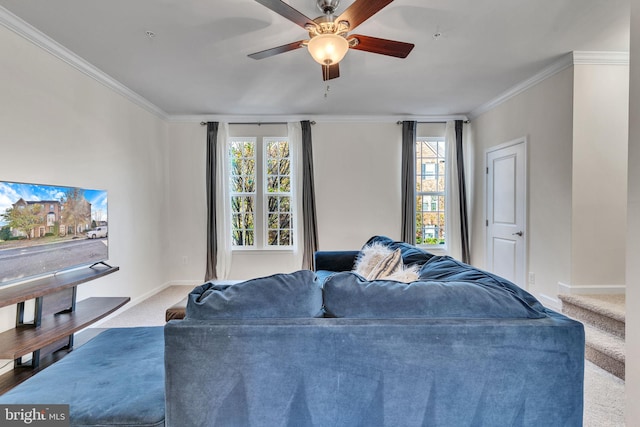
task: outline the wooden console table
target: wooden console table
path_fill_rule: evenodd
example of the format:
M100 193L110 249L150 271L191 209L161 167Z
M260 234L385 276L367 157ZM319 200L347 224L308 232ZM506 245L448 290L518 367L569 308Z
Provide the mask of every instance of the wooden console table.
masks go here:
M14 370L0 376L0 394L37 372L45 363L49 364L58 359L50 356L60 349L72 349L74 333L103 318L129 302L130 297L92 297L76 303L76 287L81 284L116 272L120 268L103 265L94 266L61 273L22 284L0 289L0 307L17 304L16 327L0 333L0 359L14 359ZM35 300L34 321L25 322L25 301ZM23 363L22 358L31 352L31 359L29 363Z

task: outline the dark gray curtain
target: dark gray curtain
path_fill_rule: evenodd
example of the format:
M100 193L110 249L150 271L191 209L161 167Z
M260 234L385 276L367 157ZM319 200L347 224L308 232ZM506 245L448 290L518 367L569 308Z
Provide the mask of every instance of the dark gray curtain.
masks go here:
M463 150L463 120L456 120L455 123L456 145L457 161L457 166L459 189L460 211L461 239L461 243L462 261L465 263L470 263L470 251L468 225L466 186Z
M315 252L318 250L318 239L317 222L315 200L313 160L311 125L310 121L301 121L302 151L302 176L303 180L302 197L302 207L303 211L302 220L304 240L303 245L303 257L302 268L313 270L313 261Z
M218 122L208 122L207 127L206 173L206 190L207 212L207 248L205 281L217 279L216 269L217 259L217 253L216 210L216 166L217 158L216 151L218 128Z
M402 216L402 224L401 237L402 241L411 244L415 244L416 229L415 194L415 161L416 129L417 121L404 121L402 124L402 165L401 172Z

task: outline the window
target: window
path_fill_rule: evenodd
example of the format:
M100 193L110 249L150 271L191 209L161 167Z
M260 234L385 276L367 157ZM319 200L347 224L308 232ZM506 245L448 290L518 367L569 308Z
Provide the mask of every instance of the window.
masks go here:
M444 138L434 137L417 138L416 145L416 243L420 245L438 247L445 244L446 229L445 224L445 144Z
M234 246L255 246L255 239L256 173L256 138L232 139L229 143L231 211L232 215L231 225L232 229L232 241Z
M293 225L291 177L291 158L288 140L284 139L265 138L266 182L266 187L265 191L267 200L266 206L267 224L267 246L293 246Z
M292 184L293 176L290 145L286 137L268 137L260 138L250 137L248 138L230 138L229 142L231 217L232 246L236 249L291 249L294 245L294 205Z

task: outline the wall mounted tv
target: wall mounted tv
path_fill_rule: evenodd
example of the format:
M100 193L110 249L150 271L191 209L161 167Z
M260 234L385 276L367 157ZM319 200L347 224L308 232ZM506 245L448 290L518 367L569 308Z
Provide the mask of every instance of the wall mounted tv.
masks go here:
M107 261L108 257L108 224L107 191L70 187L0 181L0 286L18 282L76 267L87 266Z

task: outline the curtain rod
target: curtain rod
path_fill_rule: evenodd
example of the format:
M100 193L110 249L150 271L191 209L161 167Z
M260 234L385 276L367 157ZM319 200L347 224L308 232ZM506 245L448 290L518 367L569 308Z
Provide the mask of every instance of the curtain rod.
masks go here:
M287 122L233 122L227 124L232 125L259 125L257 126L264 125L286 125L289 123ZM207 122L202 121L200 124L201 126L207 125ZM311 126L316 124L316 122L314 121L310 121Z

